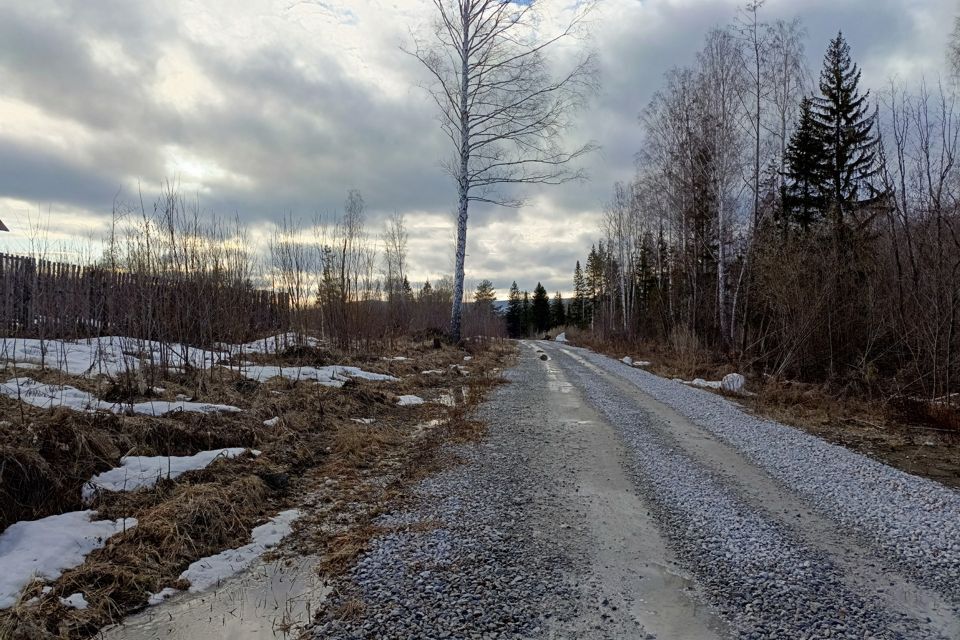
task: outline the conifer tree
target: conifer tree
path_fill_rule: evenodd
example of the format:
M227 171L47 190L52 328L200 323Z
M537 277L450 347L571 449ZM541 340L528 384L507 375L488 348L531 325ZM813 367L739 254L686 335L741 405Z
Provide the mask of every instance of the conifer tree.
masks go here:
M861 97L858 87L861 73L857 65L851 61L849 46L840 32L830 43L825 58L820 80L820 96L812 100L811 113L823 146L823 179L826 214L832 223L835 239L841 244L852 216L868 205L876 202L880 195L874 184L882 169L878 159L879 137L874 133L875 117L868 102L869 91Z
M530 335L532 322L532 313L529 293L524 290L521 305L521 327L520 334L525 337Z
M804 98L801 104L798 124L790 140L785 154L786 166L782 196L783 216L781 223L785 229L795 225L804 231L808 230L819 222L823 215L826 189L824 174L826 163L824 144L819 134L820 130L814 118L811 98Z
M493 313L493 305L496 300L496 293L492 283L489 279L484 279L478 284L474 294L474 300L479 310L483 313Z
M570 309L571 315L570 322L580 328L586 327L586 300L587 298L586 285L582 269L578 259L574 273L574 299Z
M557 291L551 303L550 311L552 327L560 327L566 325L566 311L564 302L560 291Z
M549 297L545 288L538 282L533 294L531 313L532 326L537 333L547 331L550 327L550 304Z
M509 333L512 337L519 337L522 335L523 313L521 294L515 280L510 287L506 317L507 328Z

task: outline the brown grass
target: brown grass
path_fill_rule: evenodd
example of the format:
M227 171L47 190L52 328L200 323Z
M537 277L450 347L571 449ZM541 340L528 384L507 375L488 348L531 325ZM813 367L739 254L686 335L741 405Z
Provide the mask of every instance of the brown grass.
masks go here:
M253 527L289 504L302 504L307 514L296 527L297 545L324 557L325 572L346 570L380 530L371 523L376 516L409 500L409 484L455 460L439 452L445 442L478 438L483 426L465 419L465 413L494 383L491 379L509 356L510 347L502 343L468 344L469 351L448 346L433 350L432 341L392 347L385 355L410 357L407 361L381 360L379 355L359 358L311 350L287 351L279 357L287 364L326 364L326 358L403 378L397 383L350 382L341 389L278 380L251 384L227 369L201 376L194 372L173 374L160 382L165 400L184 392L200 400L242 406L244 413L227 415L179 414L161 418L45 411L0 398L0 409L17 418L0 426L0 474L4 524L79 508L80 486L95 473L116 465L122 455L183 455L225 446L255 446L263 455L218 461L203 471L190 472L173 481L161 480L155 487L127 493L104 493L93 506L106 518L137 517L139 526L112 538L106 547L91 554L83 565L65 573L39 601L0 612L0 638L82 638L144 605L148 594L176 584L178 575L194 560L246 542ZM467 404L452 409L431 403L416 407L396 407L394 396L409 392L430 399L466 385ZM62 606L58 597L83 592L91 606L82 612ZM93 390L91 381L45 372L58 382ZM442 426L420 430L412 426L436 418L449 419ZM139 389L119 389L125 400L140 400ZM26 590L24 600L39 594L40 582ZM453 364L467 365L471 374L462 376ZM276 427L265 427L264 419L281 417ZM373 425L361 425L350 419L375 418ZM426 369L443 369L443 375L421 374ZM110 387L102 381L96 383L101 395ZM462 361L471 352L474 360Z

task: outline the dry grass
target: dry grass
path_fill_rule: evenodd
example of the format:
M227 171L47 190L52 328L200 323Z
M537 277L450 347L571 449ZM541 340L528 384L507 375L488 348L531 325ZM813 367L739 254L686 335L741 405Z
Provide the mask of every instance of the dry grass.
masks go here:
M399 383L351 382L339 389L275 379L259 385L242 379L226 368L210 376L187 371L160 381L166 400L181 392L200 400L242 406L241 415L179 414L161 418L45 411L0 398L0 408L19 415L14 422L0 424L0 473L4 524L80 508L80 487L93 474L116 465L122 455L185 455L226 446L255 446L263 455L219 461L207 468L130 493L104 493L94 506L104 518L136 517L139 526L114 537L84 563L52 583L53 590L27 606L26 600L39 594L41 582L29 588L22 604L0 613L0 638L82 638L144 605L149 594L177 584L177 577L192 561L247 542L252 528L284 507L300 504L307 514L296 526L297 546L323 558L324 572L346 570L379 531L372 519L410 499L409 484L453 461L439 452L445 442L478 438L483 426L464 419L466 407L480 400L511 353L508 344L466 344L468 350L449 347L433 350L431 341L394 347L384 356L405 356L410 360L383 360L380 355L356 358L311 350L288 351L280 356L286 364L328 364L327 359L401 377ZM467 405L450 408L431 403L416 407L397 407L394 396L412 392L429 400L464 386ZM58 597L83 592L91 607L82 611L64 607ZM90 385L89 381L56 374L57 384ZM133 389L120 389L125 401L141 399ZM447 422L426 429L413 426L439 418ZM376 419L371 426L351 421L359 417ZM278 425L268 428L262 421L279 416ZM467 365L470 375L463 376L454 365ZM101 395L110 389L102 380L98 388ZM420 373L441 368L442 375Z

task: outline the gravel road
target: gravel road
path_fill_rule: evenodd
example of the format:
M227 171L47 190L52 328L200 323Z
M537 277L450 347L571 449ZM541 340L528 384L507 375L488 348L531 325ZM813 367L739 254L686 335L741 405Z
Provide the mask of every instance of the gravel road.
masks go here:
M554 343L522 342L520 361L477 414L491 426L483 444L451 450L465 462L422 483L417 507L383 519L395 532L379 537L351 574L335 585L330 612L350 602L354 616L323 618L313 630L316 638L960 638L960 495L932 482L910 476L782 425L749 416L727 399L646 373L600 355Z

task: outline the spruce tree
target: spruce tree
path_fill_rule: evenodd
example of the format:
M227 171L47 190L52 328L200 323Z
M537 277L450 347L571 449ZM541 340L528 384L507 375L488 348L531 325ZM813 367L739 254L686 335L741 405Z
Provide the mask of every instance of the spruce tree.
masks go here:
M849 46L840 32L831 42L826 53L819 86L822 96L812 99L811 114L823 146L823 176L825 212L832 224L835 240L841 243L853 216L866 206L875 202L881 194L874 186L881 169L878 156L880 138L874 133L875 117L868 102L869 91L861 97L858 87L861 74L857 65L851 61Z
M532 314L529 293L525 290L523 293L521 307L521 323L520 334L525 337L530 335L532 320Z
M531 312L533 329L538 333L546 331L550 328L550 304L549 297L545 288L538 282L533 295Z
M515 280L510 287L506 316L506 320L508 331L511 337L520 337L522 333L523 312L521 294Z
M814 118L811 98L804 98L801 104L799 120L785 153L786 165L782 197L783 215L781 222L785 229L794 226L806 231L817 224L823 216L826 191L825 175L826 159L824 144L820 136L820 129Z
M566 311L564 302L561 293L557 291L551 303L550 311L552 327L561 327L566 325Z
M574 300L571 306L571 315L570 322L580 328L586 327L586 303L587 295L585 279L581 267L579 260L576 263L574 275Z

